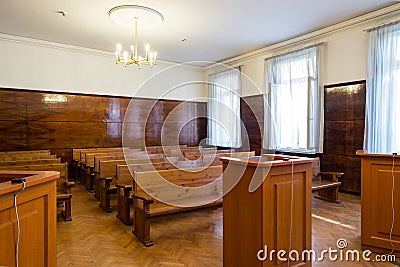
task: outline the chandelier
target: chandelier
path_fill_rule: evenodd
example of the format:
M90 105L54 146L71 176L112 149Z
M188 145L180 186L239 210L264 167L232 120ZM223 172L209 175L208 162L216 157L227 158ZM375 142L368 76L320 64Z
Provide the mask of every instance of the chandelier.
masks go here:
M130 52L126 51L122 52L122 45L117 43L115 54L116 64L120 63L124 63L125 67L132 64L136 64L140 70L142 65L149 65L151 66L156 65L157 59L157 52L150 50L150 45L145 43L145 55L143 56L138 55L138 24L139 20L144 22L148 24L153 24L153 23L164 19L161 13L153 9L144 6L134 5L121 5L113 8L108 12L110 19L120 25L125 26L131 26L132 22L134 26L134 44L130 46Z

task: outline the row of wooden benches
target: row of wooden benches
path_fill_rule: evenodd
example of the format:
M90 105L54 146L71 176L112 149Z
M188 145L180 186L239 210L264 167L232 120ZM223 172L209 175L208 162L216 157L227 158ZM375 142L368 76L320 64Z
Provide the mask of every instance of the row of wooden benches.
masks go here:
M188 187L195 187L208 184L214 181L222 175L222 167L218 157L224 155L232 150L225 151L205 150L198 147L194 148L180 147L181 154L191 159L175 157L170 154L147 154L152 158L110 159L110 157L121 157L117 152L95 152L94 150L82 152L86 156L85 163L94 162L93 170L95 183L99 182L100 187L98 194L95 185L95 196L99 197L100 202L99 206L110 213L113 209L110 204L110 196L117 194L117 217L128 226L134 224L133 233L147 246L152 245L150 234L150 217L208 206L221 205L222 180L219 178L219 190L198 192L195 198L182 194L177 196L175 191L168 188L169 183L154 183L162 177L173 184ZM157 188L157 192L161 192L169 199L179 199L184 207L166 204L156 200L143 191L136 181L151 185L150 188ZM254 152L233 154L229 155L241 157L253 156ZM86 180L89 172L81 174L81 179L86 176ZM157 153L161 151L155 149L149 152ZM133 216L130 214L133 206Z
M153 245L150 236L150 217L206 206L200 204L217 205L222 204L222 200L208 202L203 200L218 199L217 190L212 192L203 192L195 199L188 197L183 194L177 196L173 190L168 190L165 184L159 183L151 186L158 188L158 192L163 192L163 196L167 195L167 199L172 197L185 201L190 201L190 205L183 207L163 203L155 200L143 191L136 181L147 184L161 176L172 183L186 187L190 187L208 184L221 176L222 170L215 149L206 149L198 147L171 147L164 148L156 147L141 152L137 149L125 150L125 155L129 154L133 158L125 158L121 148L104 148L84 150L79 151L80 160L84 162L79 165L81 180L85 180L84 184L89 191L92 180L95 185L95 196L99 198L101 207L107 211L111 211L110 197L116 193L118 212L117 217L127 225L134 224L133 232L146 246ZM9 158L14 159L4 167L9 169L40 170L51 170L60 172L60 178L57 184L58 193L57 198L58 203L64 206L62 213L65 220L71 220L71 187L73 183L68 182L68 170L67 165L62 163L47 151L28 151L19 153L0 152L0 167L2 158L8 158L4 162L10 162ZM317 191L324 198L333 201L337 201L337 194L340 183L338 179L343 173L328 173L334 178L313 182L313 191ZM255 154L236 153L229 155L240 157L251 156ZM131 209L133 205L133 216L131 216ZM232 152L230 151L217 151L221 152ZM165 154L156 154L161 152ZM315 171L319 173L319 169Z
M72 195L71 188L75 184L68 181L68 163L62 163L60 158L55 155L52 155L49 150L31 150L29 151L12 151L0 152L0 169L20 170L35 171L56 171L60 173L60 178L57 179L57 205L61 212L65 221L68 221L72 219L71 214L71 205Z

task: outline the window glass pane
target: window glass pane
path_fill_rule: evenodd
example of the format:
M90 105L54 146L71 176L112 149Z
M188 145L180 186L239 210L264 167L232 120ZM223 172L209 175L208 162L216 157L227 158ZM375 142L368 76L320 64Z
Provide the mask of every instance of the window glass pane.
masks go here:
M315 148L316 136L317 129L316 123L319 105L318 104L318 89L317 82L314 76L317 72L316 67L316 50L311 49L310 51L303 51L283 56L282 59L276 58L267 63L268 67L267 71L270 75L266 80L273 81L270 85L270 93L269 104L271 109L270 120L274 123L270 123L271 128L267 126L269 142L269 149L288 150L309 150Z
M226 147L241 147L240 114L240 72L236 69L226 71L214 74L210 76L210 88L208 106L208 115L209 119L208 126L208 136L210 145Z

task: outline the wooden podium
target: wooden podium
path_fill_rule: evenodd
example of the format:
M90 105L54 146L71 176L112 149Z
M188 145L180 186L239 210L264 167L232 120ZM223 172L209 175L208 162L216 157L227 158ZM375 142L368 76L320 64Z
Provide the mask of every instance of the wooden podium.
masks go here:
M286 250L297 250L300 254L304 250L310 250L312 237L311 218L312 159L288 156L266 155L261 157L254 157L238 159L226 157L222 158L224 171L223 175L224 193L231 188L229 192L225 194L223 201L223 261L225 267L260 266L288 266L288 262L278 260L275 253L271 260L269 256L270 250ZM291 262L290 266L311 266L311 262L301 261ZM259 251L267 247L267 259L261 261L257 255L264 256L265 252L259 255ZM253 185L261 185L253 192L249 192L249 183Z
M19 266L57 266L56 253L56 180L59 176L59 172L25 171L16 171L0 170L0 177L0 266L15 266L15 246L17 239L17 223L14 202L14 195L23 188L23 184L10 184L11 178L26 178L26 187L17 197L17 203L20 226L19 259Z
M400 156L387 154L369 154L362 151L357 151L357 155L361 157L361 241L362 249L368 249L374 252L381 253L387 253L391 252L393 243L394 249L394 254L400 258ZM392 199L393 177L394 179L394 186L393 199L395 218L392 234L392 245L390 241L390 231L392 227Z

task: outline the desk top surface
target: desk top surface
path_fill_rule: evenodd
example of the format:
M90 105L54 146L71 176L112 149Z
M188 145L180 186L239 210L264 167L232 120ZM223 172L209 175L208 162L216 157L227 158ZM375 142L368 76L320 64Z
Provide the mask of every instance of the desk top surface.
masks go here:
M11 170L0 170L0 181L8 180L4 182L0 182L0 195L2 195L19 190L23 187L23 183L17 183L13 184L9 181L13 178L26 178L25 188L27 188L56 179L60 177L60 173L53 171L33 171Z
M241 164L245 164L249 166L254 166L267 167L292 165L310 163L311 163L315 160L312 158L293 156L282 155L268 154L263 154L260 156L249 157L243 158L225 157L221 157L220 160L224 162L227 162Z

